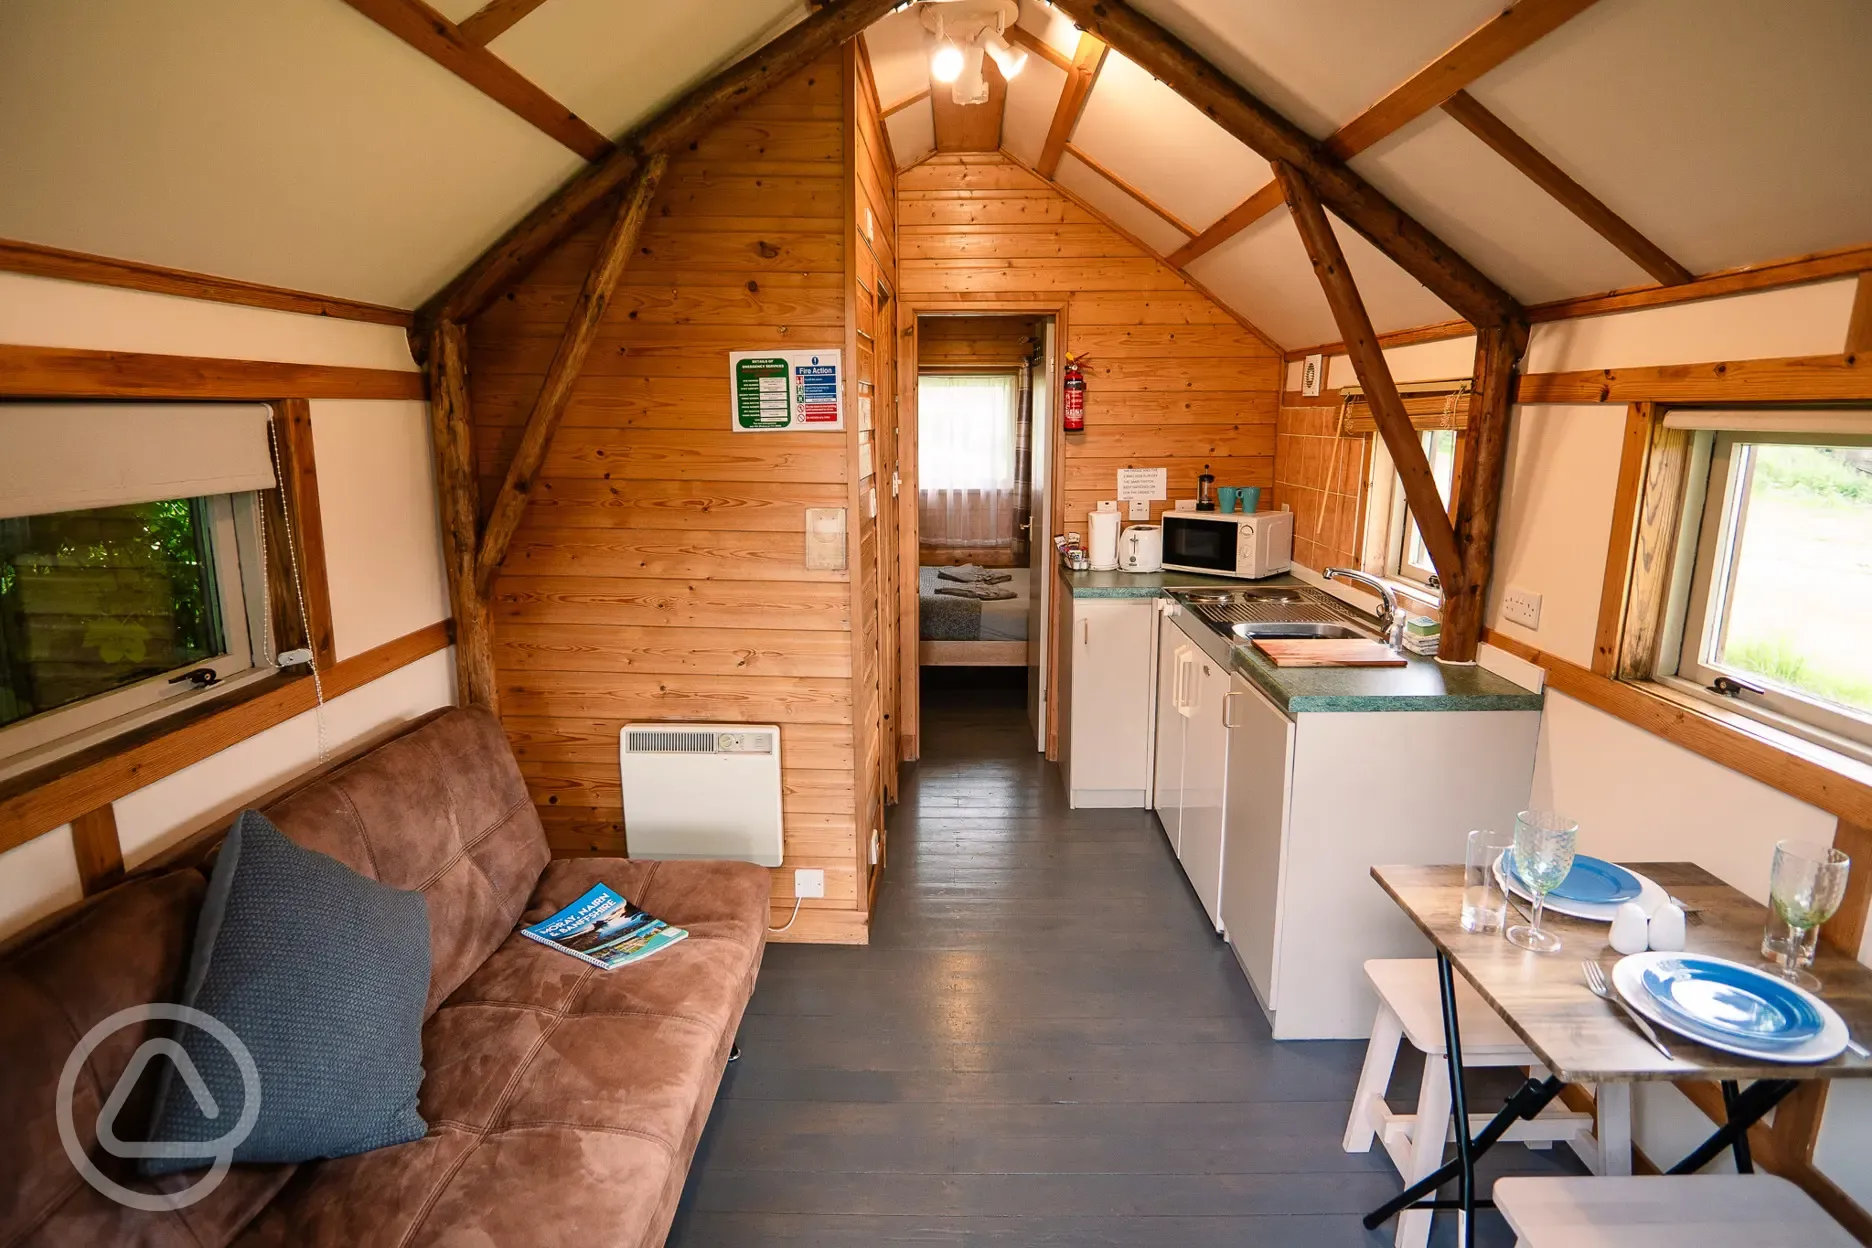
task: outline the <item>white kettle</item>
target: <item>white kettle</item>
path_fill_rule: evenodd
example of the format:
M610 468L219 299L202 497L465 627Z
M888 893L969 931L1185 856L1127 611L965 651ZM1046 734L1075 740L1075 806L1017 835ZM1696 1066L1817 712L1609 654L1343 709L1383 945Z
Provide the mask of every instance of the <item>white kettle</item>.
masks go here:
M1138 573L1160 572L1162 568L1162 528L1156 525L1134 525L1124 529L1119 541L1119 566L1122 571Z

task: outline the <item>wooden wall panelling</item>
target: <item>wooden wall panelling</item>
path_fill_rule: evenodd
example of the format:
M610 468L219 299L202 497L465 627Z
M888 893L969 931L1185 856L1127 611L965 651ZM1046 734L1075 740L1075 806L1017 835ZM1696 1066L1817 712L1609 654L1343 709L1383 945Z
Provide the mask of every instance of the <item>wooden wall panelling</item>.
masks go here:
M304 646L311 648L317 668L328 671L337 661L309 403L302 399L288 399L273 404L272 435L279 465L279 487L262 495L268 538L266 555L269 604L275 631L275 653Z
M828 897L805 902L798 924L781 939L864 940L859 827L864 754L858 737L863 634L853 599L859 535L854 504L856 408L847 389L848 433L731 433L727 352L741 348L845 348L848 388L855 364L846 325L848 187L842 54L830 52L673 155L638 244L603 316L492 592L502 716L557 853L620 853L629 847L618 791L617 734L625 722L675 720L781 724L786 865L774 873L774 923L793 912L793 867L825 869ZM498 480L540 389L603 231L591 222L567 237L510 292L470 322L476 472L481 485ZM807 572L803 564L806 507L847 507L851 572Z
M534 404L521 433L478 544L475 568L475 590L485 599L524 512L540 470L608 306L616 281L629 261L668 163L667 157L657 153L647 158L627 188L581 287Z
M409 328L414 314L402 309L139 262L100 256L15 240L0 239L0 271L89 283L309 315L327 316Z
M122 881L125 873L122 851L112 805L108 804L76 816L70 824L75 856L84 894L88 896L105 890Z

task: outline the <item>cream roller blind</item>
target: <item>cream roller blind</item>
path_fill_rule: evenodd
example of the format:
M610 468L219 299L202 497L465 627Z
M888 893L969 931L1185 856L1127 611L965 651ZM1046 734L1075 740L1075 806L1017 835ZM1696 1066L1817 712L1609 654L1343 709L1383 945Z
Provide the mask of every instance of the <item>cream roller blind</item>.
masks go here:
M1439 429L1466 430L1473 399L1472 383L1468 378L1442 381L1401 383L1397 387L1413 427L1419 431ZM1376 421L1362 388L1357 385L1341 388L1339 434L1344 435L1372 433L1376 430Z
M269 408L264 404L105 403L0 403L0 519L161 500L271 489L275 484L268 438Z
M1666 412L1664 427L1681 429L1786 434L1827 434L1857 436L1872 436L1872 409L1809 408L1805 409L1723 409L1678 408Z

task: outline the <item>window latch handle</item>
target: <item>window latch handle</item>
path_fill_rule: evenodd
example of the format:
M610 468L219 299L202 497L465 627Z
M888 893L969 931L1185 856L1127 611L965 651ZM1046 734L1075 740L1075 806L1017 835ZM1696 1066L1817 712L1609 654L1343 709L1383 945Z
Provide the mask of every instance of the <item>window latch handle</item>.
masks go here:
M205 667L192 670L169 679L168 683L173 684L188 682L198 688L204 688L217 684L220 678L217 671L211 667Z
M1735 698L1746 692L1757 695L1764 695L1767 691L1764 687L1738 679L1729 675L1718 675L1708 688L1712 691L1726 697Z

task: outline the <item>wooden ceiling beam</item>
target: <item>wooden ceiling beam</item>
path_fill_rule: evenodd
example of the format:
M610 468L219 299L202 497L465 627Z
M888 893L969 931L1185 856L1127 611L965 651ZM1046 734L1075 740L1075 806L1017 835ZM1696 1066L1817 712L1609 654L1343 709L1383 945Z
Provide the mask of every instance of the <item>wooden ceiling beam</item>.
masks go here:
M1182 96L1229 133L1266 158L1291 166L1313 187L1322 203L1467 320L1479 327L1506 323L1522 315L1520 305L1502 288L1345 165L1326 154L1315 140L1163 27L1122 0L1055 0L1055 7Z
M933 89L926 88L908 97L880 110L880 120L886 119L918 103L931 98Z
M463 320L474 315L517 280L633 176L643 156L660 152L672 154L743 104L800 71L895 8L899 0L831 0L823 8L690 91L623 136L609 157L583 170L526 215L452 281L417 310L418 346L424 341L423 330L441 320Z
M1045 178L1052 179L1087 104L1109 49L1105 41L1088 32L1082 32L1059 100L1044 143L1037 170Z
M1068 143L1065 151L1142 206L1184 234L1194 236L1199 232L1177 217L1167 209L1157 203L1141 190L1092 158L1073 144Z
M490 602L475 591L478 512L478 481L467 375L467 331L460 323L444 321L434 327L423 353L428 380L432 451L436 470L437 500L452 616L456 671L456 703L461 706L484 706L498 715L498 687L493 656L492 617Z
M1016 24L1007 28L1003 35L1012 43L1022 47L1059 68L1070 73L1075 65L1072 59L1032 32Z
M1443 110L1661 284L1680 285L1694 280L1694 275L1551 161L1466 91L1459 90L1441 105Z
M1503 493L1511 409L1516 388L1516 369L1527 345L1528 327L1524 321L1478 331L1473 372L1475 397L1465 442L1454 528L1464 567L1460 583L1443 587L1441 657L1445 662L1472 663L1483 632L1487 592L1492 576L1494 552Z
M1521 0L1487 22L1326 139L1322 149L1328 155L1343 162L1399 130L1592 5L1597 0ZM1277 184L1271 181L1200 234L1173 264L1182 267L1253 224L1282 203Z
M1400 130L1593 5L1597 0L1520 0L1496 15L1387 95L1340 128L1324 144L1327 154L1343 162Z
M490 597L493 583L521 521L555 433L601 325L617 281L627 265L668 164L668 155L658 153L648 158L629 187L589 269L534 404L479 543L474 572L474 589L484 601Z
M546 0L493 0L458 24L461 35L476 46L484 47L542 5Z
M1446 593L1463 585L1464 565L1454 529L1420 439L1406 411L1368 315L1320 199L1300 171L1284 162L1275 162L1275 174L1343 338L1380 433L1398 472L1407 504Z
M504 62L464 35L454 23L420 0L344 0L349 5L502 106L589 161L601 161L613 151L611 141Z

